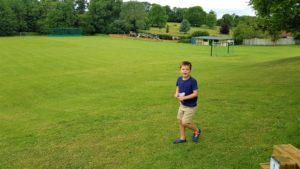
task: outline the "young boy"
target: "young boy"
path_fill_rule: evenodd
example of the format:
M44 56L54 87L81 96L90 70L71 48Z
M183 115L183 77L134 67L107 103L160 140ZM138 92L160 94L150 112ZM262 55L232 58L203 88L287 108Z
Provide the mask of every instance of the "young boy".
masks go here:
M176 86L175 97L176 98L180 101L180 105L177 116L179 123L180 138L173 141L173 144L184 143L186 142L186 138L185 129L188 128L192 130L193 130L194 134L193 133L192 139L194 142L198 141L198 140L200 136L201 130L195 126L192 122L192 118L196 111L198 94L198 87L196 79L190 76L192 65L191 63L187 61L183 61L180 65L180 71L181 75L177 80Z

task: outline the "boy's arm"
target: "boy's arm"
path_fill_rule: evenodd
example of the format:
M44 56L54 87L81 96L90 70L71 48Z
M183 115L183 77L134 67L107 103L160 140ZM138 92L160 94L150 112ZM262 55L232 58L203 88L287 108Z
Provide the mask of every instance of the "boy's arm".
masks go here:
M176 98L178 98L179 94L179 87L177 85L176 90L174 96Z
M191 94L190 95L177 97L178 99L178 100L182 101L194 98L198 96L198 90L193 90L193 93Z

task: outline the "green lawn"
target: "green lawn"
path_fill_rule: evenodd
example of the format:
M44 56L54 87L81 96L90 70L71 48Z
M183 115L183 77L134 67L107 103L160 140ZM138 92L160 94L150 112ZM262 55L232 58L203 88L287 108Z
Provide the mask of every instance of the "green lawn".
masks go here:
M133 40L103 36L85 37L36 37L16 37L0 38L0 168L30 168L34 169L45 168L93 168L110 169L114 168L129 169L169 168L206 169L257 169L260 162L268 162L275 144L291 143L300 149L300 46L257 47L236 46L232 55L209 57L209 47L175 43ZM199 81L199 108L194 119L204 132L199 143L194 143L188 138L187 144L177 145L170 144L178 136L178 127L176 118L178 103L173 97L176 79L179 75L179 63L183 60L190 60L193 64L192 75ZM188 132L189 137L192 133Z

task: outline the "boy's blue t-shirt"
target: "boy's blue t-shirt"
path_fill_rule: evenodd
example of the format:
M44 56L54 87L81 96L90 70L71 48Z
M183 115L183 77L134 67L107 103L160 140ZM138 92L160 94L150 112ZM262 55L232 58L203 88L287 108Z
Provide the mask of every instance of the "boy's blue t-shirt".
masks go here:
M181 96L185 96L189 95L193 93L193 91L198 89L197 81L194 78L190 77L189 79L185 80L182 79L182 77L180 77L177 79L176 86L180 87L179 88L179 95ZM193 107L197 106L197 101L198 97L195 97L195 98L182 101L181 102L184 106Z

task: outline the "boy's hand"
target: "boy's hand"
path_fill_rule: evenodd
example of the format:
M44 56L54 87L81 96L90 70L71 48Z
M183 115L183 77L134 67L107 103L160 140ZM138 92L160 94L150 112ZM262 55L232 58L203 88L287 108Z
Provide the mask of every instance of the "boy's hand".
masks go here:
M184 101L184 96L180 96L176 98L179 99L177 100Z
M176 92L174 95L175 98L178 98L178 94Z

